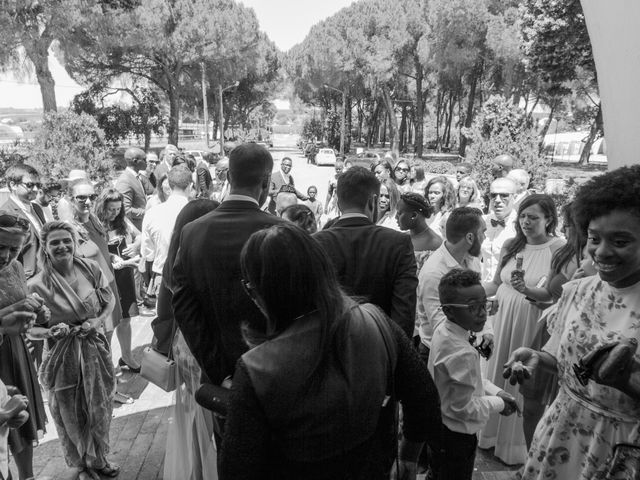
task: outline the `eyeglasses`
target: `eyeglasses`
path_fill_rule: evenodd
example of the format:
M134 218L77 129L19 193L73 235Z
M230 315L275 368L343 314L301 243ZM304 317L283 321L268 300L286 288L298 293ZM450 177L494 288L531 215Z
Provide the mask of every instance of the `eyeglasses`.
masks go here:
M499 197L503 200L505 200L512 196L508 193L501 193L494 192L490 193L490 199L495 199L498 197Z
M88 200L92 201L93 202L97 199L98 195L96 194L92 194L88 195L77 195L74 197L76 201L80 203L84 203Z
M458 304L454 303L444 304L440 305L443 307L448 306L446 307L451 307L460 308L468 310L472 313L477 314L483 310L488 312L491 311L493 305L493 301L486 300L482 302L476 302L468 304Z
M27 219L17 216L9 214L0 215L0 227L11 228L17 226L25 231L29 229L29 223Z
M31 190L35 188L40 189L42 186L43 185L39 182L19 182L29 190Z

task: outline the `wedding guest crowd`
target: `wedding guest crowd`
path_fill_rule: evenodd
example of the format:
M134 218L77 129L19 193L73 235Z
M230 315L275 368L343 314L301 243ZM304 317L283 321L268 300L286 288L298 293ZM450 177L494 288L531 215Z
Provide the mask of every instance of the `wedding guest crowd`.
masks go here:
M266 148L251 142L233 147L227 159L208 154L203 163L168 144L159 156L134 147L127 149L117 177L110 185L96 185L83 170L71 170L64 179L41 179L38 170L21 163L5 173L10 196L0 211L0 480L8 480L7 444L21 480L33 478L33 451L46 426L44 392L66 462L81 480L118 476L121 468L110 458L109 433L114 402L134 401L118 391L117 371L138 375L142 361L133 355L131 321L151 311L154 349L177 362L175 403L164 463L165 480L254 479L416 478L419 472L437 480L472 479L477 448L489 448L504 464L524 466L514 474L521 479L579 479L638 478L637 464L629 460L640 450L640 214L640 166L627 167L592 178L562 210L551 197L531 189L531 175L509 154L494 158L488 192L480 191L472 163L459 163L455 175L426 176L420 162L386 157L368 168L337 162L323 206L316 186L293 183L294 159L285 156L277 167ZM221 395L212 403L200 393L210 387ZM121 354L114 358L112 340L114 331Z

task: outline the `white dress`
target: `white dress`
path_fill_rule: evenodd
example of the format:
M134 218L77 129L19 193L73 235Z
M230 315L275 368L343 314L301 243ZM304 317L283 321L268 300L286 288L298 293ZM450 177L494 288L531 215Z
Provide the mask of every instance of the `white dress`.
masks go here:
M515 396L522 407L523 399L517 386L512 386L502 375L504 365L513 351L517 348L530 345L535 335L537 322L543 311L525 299L525 295L514 289L510 284L511 274L515 267L515 258L511 258L503 268L500 275L502 283L497 291L498 311L493 318L494 338L494 351L487 364L486 378L502 389ZM527 452L523 429L522 417L512 415L507 417L503 416L493 416L480 434L479 445L482 449L495 447L495 455L506 464L512 465L524 463ZM524 280L527 286L535 286L550 270L553 244L565 241L556 237L541 245L527 245L520 253L523 257Z

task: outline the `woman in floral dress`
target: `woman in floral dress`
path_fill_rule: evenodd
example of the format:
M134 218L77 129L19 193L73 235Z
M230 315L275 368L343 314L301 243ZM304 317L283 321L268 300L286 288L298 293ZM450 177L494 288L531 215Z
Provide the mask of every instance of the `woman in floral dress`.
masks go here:
M580 189L574 202L574 211L580 230L587 235L587 253L593 260L598 275L566 283L556 311L549 321L550 339L540 352L527 348L516 349L505 366L505 377L510 377L511 383L521 382L536 368L557 369L560 381L559 394L538 425L528 457L519 478L526 479L555 479L598 480L606 478L627 479L640 479L637 463L625 462L615 476L608 476L615 445L622 442L640 445L640 360L636 345L640 338L640 190L640 165L619 169L594 178ZM588 354L611 342L621 342L589 371L586 386L579 381L573 367ZM628 355L618 355L625 349Z

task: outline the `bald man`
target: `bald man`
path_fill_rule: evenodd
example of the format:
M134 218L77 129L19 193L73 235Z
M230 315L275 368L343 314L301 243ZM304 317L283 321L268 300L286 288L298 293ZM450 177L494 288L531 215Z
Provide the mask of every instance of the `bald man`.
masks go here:
M520 204L527 196L531 195L532 192L528 189L529 187L531 177L527 171L523 169L514 169L508 173L507 177L515 182L516 186L516 192L514 202L514 210L518 210Z
M515 161L513 157L507 154L502 154L493 159L491 168L492 174L494 179L506 177L513 168Z
M515 237L515 222L517 218L517 212L514 208L516 185L510 178L500 178L493 181L490 186L490 193L489 214L484 219L487 227L485 239L481 246L482 260L482 267L481 271L482 281L487 282L492 281L498 266L501 250L506 240Z
M157 182L159 182L163 176L168 174L168 172L173 166L174 159L177 157L180 152L178 148L174 145L168 144L164 149L160 157L160 162L157 166L154 171L154 176Z
M115 187L123 196L123 205L126 215L137 228L141 230L147 199L143 184L140 178L140 172L146 169L146 154L142 149L133 147L126 150L124 155L126 164L125 170L121 173L116 182Z

